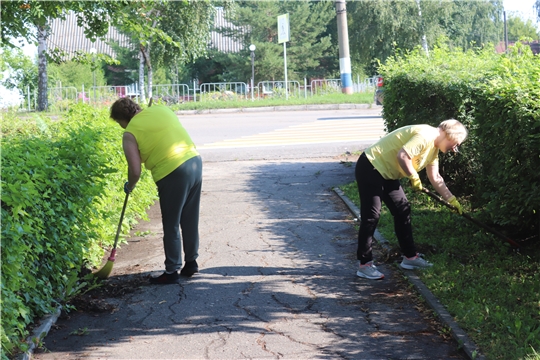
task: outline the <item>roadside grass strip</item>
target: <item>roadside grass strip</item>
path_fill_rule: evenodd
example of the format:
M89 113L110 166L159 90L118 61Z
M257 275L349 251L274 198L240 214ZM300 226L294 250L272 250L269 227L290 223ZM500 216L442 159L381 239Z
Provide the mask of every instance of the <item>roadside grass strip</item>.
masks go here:
M466 331L488 359L519 359L536 360L540 359L540 260L540 250L538 244L533 244L519 252L514 251L509 245L433 201L424 194L410 192L405 184L405 190L412 205L413 232L418 249L434 265L431 269L415 273L446 308L461 328ZM393 220L388 210L383 206L378 229L389 242L395 252L399 253L398 243L394 233ZM353 203L359 206L359 200L356 182L339 187ZM462 201L465 212L470 210L468 202Z

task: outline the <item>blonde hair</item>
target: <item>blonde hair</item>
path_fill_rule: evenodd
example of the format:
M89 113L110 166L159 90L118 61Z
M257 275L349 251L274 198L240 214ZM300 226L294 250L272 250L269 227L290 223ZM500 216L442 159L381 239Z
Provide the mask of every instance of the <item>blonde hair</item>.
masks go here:
M465 140L468 134L468 131L462 123L457 120L453 119L449 119L440 123L439 128L444 131L449 140L458 142L460 144Z

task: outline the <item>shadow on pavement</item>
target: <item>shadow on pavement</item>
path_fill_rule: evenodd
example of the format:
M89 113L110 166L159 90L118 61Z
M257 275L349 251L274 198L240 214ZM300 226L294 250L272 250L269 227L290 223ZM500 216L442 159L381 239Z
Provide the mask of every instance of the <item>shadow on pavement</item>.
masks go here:
M205 163L200 227L201 233L200 272L191 278L182 278L178 284L162 286L149 284L147 279L150 274L161 269L163 259L160 233L156 232L125 246L119 254L129 266L123 264L102 288L88 294L81 302L101 301L107 304L104 311L80 311L64 315L44 341L49 352L40 352L35 359L46 359L87 357L94 358L263 358L426 359L464 358L455 343L442 335L443 330L423 303L412 291L399 272L390 265L380 266L386 277L383 281L370 281L356 277L356 232L347 209L331 188L354 180L354 166L347 166L334 159L299 161ZM160 217L155 205L150 212L150 221L140 223L135 230L139 232L158 228Z

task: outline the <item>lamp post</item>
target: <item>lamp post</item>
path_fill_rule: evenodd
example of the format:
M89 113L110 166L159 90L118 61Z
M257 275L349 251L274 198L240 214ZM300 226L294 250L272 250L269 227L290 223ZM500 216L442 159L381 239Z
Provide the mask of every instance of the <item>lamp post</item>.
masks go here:
M254 50L255 52L256 47L253 43L249 47L250 52L251 50L251 62L252 68L251 87L251 96L252 102L254 99L254 63L255 55Z
M96 86L95 67L95 55L97 52L96 48L92 47L90 50L91 55L92 53L92 57L93 65L92 63L93 77L93 85L94 99L94 103L96 103Z

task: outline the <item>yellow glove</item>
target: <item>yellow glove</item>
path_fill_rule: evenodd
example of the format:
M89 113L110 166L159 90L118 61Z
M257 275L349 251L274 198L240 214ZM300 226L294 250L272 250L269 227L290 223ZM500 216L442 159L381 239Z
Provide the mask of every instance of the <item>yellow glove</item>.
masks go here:
M455 196L452 196L452 197L448 199L448 203L449 203L456 208L458 213L461 215L462 213L462 208L460 204L457 200Z
M414 174L410 176L409 175L409 179L411 184L412 189L416 191L422 191L422 184L418 174Z

